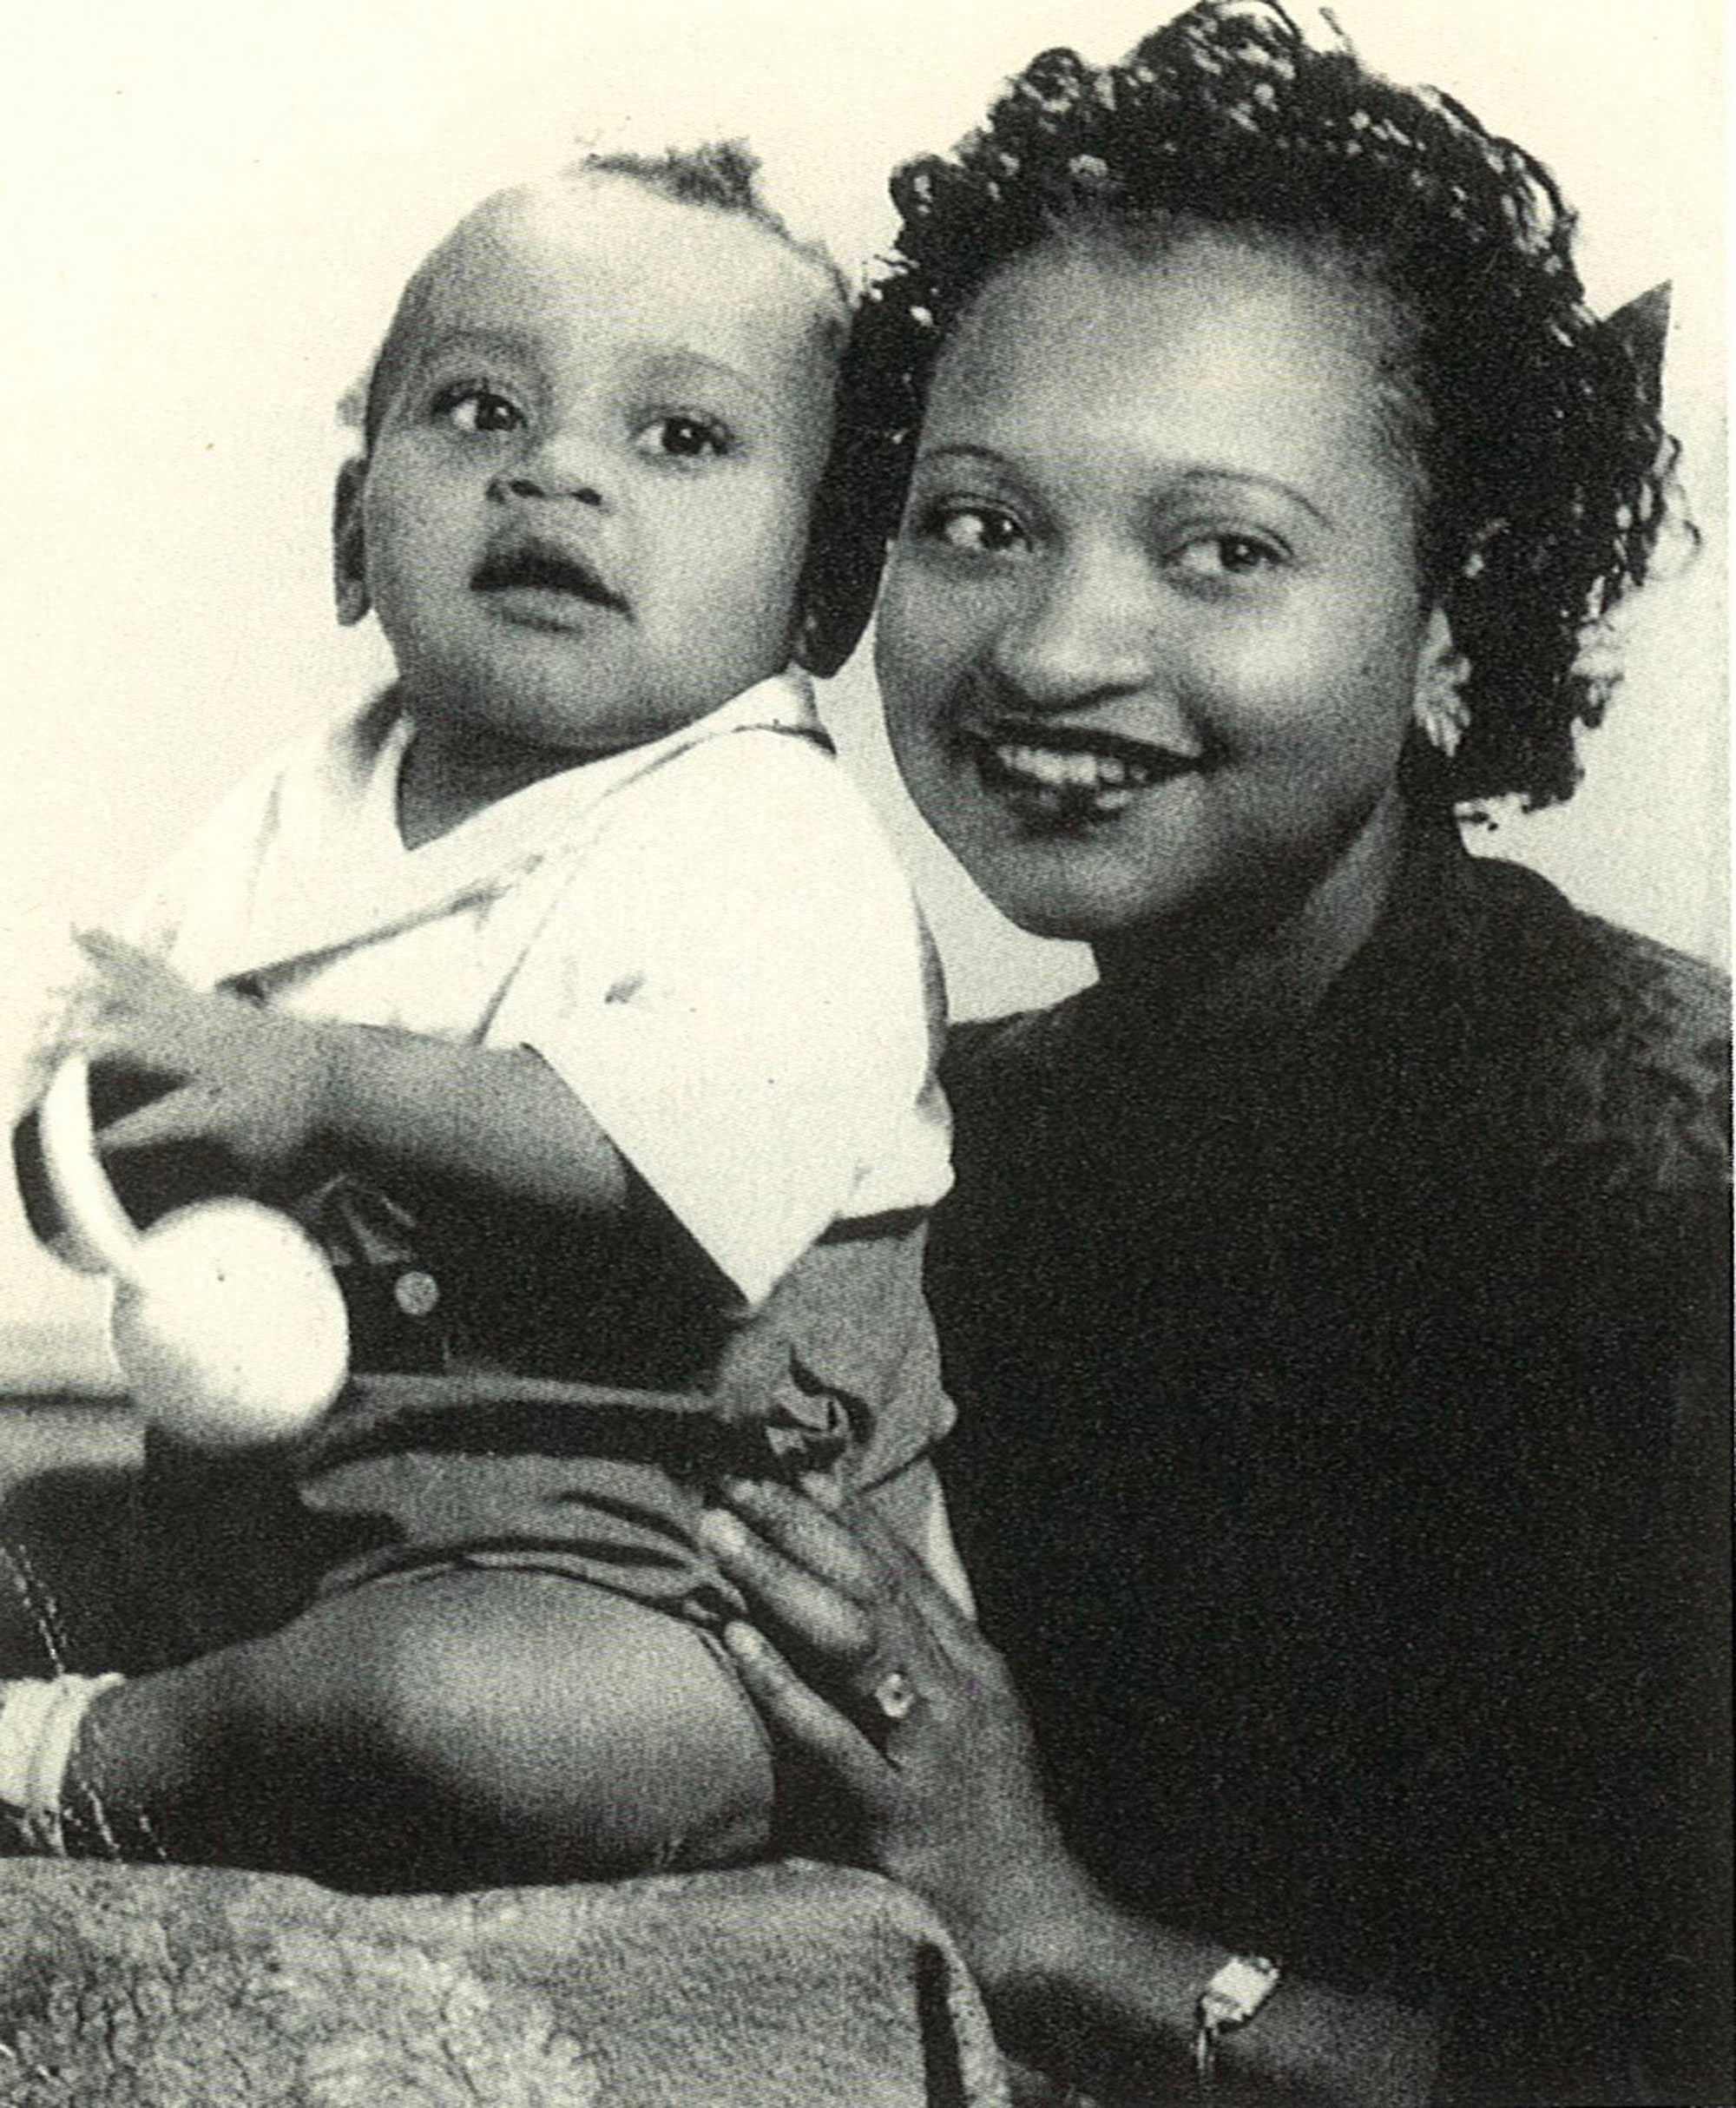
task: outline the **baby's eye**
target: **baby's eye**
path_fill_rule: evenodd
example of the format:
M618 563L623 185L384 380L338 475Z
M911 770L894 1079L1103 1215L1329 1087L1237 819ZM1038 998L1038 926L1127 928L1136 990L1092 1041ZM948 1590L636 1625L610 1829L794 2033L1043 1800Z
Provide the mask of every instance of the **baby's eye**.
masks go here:
M466 380L439 390L431 405L433 414L460 431L469 433L496 433L518 430L527 422L523 412L509 398L488 384Z
M733 451L733 438L727 427L713 420L683 413L669 413L654 418L638 432L635 443L642 452L656 457L681 460L721 458Z
M1281 566L1286 554L1275 543L1249 533L1218 532L1196 537L1184 543L1173 559L1175 568L1188 575L1207 579L1244 576Z
M936 504L919 515L915 526L919 536L963 553L994 556L1009 553L1028 544L1028 537L1020 521L1008 511L990 504L953 501Z

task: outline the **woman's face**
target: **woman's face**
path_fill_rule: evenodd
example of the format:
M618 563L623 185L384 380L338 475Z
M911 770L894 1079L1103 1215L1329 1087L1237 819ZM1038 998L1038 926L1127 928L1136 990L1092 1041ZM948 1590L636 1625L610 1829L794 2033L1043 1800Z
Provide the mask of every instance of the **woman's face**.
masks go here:
M1030 930L1106 943L1145 931L1264 926L1299 907L1359 844L1397 832L1398 758L1419 687L1441 675L1451 640L1419 588L1415 481L1378 412L1378 362L1395 333L1379 296L1286 255L1196 234L1161 254L1138 257L1074 241L1033 252L990 282L957 326L937 368L879 617L878 662L891 738L908 784L928 819L1000 909Z

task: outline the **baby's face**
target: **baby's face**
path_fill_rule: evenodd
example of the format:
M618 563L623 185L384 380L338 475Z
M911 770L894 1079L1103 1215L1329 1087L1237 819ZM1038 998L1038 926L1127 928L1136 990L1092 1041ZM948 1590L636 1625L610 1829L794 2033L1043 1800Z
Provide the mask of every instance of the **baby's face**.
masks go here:
M629 178L601 175L501 194L470 216L423 269L393 337L381 424L363 471L339 491L339 568L363 583L393 649L407 705L423 723L575 758L642 743L691 721L786 662L812 497L830 436L835 358L825 331L829 292L817 270L751 221L668 200Z

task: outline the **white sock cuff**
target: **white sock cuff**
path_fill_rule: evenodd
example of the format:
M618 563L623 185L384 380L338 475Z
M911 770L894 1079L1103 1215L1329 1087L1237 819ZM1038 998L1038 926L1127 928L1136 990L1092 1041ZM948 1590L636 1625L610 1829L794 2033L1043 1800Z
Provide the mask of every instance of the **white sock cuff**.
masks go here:
M121 1674L112 1673L95 1677L65 1675L51 1679L32 1679L0 1683L0 1803L9 1803L17 1814L20 1829L30 1848L43 1855L65 1857L61 1808L67 1768L87 1710L99 1694L124 1680Z

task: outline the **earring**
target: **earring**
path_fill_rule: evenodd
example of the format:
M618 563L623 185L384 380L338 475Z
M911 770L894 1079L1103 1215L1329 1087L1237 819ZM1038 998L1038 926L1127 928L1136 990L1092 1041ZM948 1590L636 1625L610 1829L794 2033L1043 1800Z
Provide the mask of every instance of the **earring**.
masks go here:
M1434 669L1427 690L1418 695L1413 704L1413 722L1424 739L1446 761L1453 759L1471 722L1470 708L1461 692L1471 672L1469 659L1456 652Z

